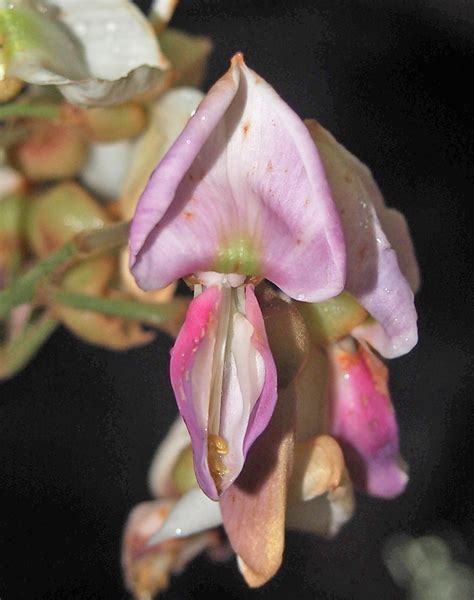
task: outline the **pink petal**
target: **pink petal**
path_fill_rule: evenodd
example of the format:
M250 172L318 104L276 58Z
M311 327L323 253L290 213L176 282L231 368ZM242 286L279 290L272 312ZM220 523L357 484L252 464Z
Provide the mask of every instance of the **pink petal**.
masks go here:
M385 209L380 193L369 174L330 134L313 120L307 124L319 149L341 219L347 246L347 273L346 290L352 294L377 322L369 327L363 325L354 330L354 335L365 339L387 358L399 356L409 351L417 342L416 312L412 290L402 271L403 267L415 286L418 278L411 244L404 220L394 211ZM390 241L379 220L378 214L382 215L390 233ZM390 242L396 243L398 247L404 246L405 250L399 258Z
M245 65L241 54L233 58L230 70L213 86L180 136L155 170L139 202L132 225L130 241L131 267L139 285L145 289L161 288L178 278L199 271L231 272L265 276L293 298L316 302L334 296L342 290L345 273L345 249L339 221L318 153L304 124L267 83Z
M409 283L411 288L414 292L418 291L420 284L420 275L413 245L408 227L404 216L399 212L394 209L387 208L380 190L368 167L361 162L357 157L350 153L347 149L332 138L350 166L360 177L370 197L384 232L390 243L396 253L399 266L402 273Z
M387 386L388 372L382 362L367 348L361 345L356 348L353 342L348 338L328 348L330 363L330 432L341 444L350 475L357 486L373 495L388 498L393 497L401 493L405 488L408 478L402 467L399 452L398 429Z
M233 482L242 469L247 451L266 426L271 417L276 401L276 372L266 336L261 313L252 288L249 284L245 290L245 316L240 313L233 315L232 335L223 340L220 326L220 313L225 310L225 290L216 286L208 288L191 302L185 322L177 338L171 357L171 380L180 412L188 428L192 443L196 476L200 486L210 498L215 499ZM227 447L222 460L227 471L218 477L219 487L213 477L216 460L220 461L221 457L211 456L209 448L215 436L224 441ZM218 376L222 378L222 395L215 400L212 387ZM225 367L219 366L218 356L223 343L227 346Z

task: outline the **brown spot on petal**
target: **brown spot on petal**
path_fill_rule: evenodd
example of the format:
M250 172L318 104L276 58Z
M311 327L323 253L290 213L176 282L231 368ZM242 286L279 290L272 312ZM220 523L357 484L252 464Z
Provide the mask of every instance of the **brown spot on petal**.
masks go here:
M250 122L248 121L244 123L242 127L244 138L247 135L250 128Z
M184 213L183 211L183 216L186 220L190 220L193 219L194 215L192 212L186 211Z
M266 171L268 172L272 172L273 170L273 165L271 160L269 160L266 167Z

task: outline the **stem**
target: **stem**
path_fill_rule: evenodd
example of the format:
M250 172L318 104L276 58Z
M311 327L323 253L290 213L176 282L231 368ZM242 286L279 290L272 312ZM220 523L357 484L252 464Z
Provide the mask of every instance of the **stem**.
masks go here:
M73 242L69 242L60 249L47 257L35 265L22 276L18 277L9 287L0 292L0 318L5 317L11 309L18 305L32 300L35 293L37 284L44 278L48 276L58 267L77 254L77 248Z
M0 318L5 317L12 308L19 304L31 301L35 295L38 284L51 275L60 267L64 266L69 261L73 259L83 259L95 252L110 250L125 243L127 239L129 223L124 222L97 230L80 233L58 250L39 262L24 274L20 276L5 290L0 291Z
M125 299L110 298L98 296L91 296L70 291L59 288L48 288L48 297L53 302L57 303L81 310L89 310L112 316L116 316L124 318L138 320L145 324L152 326L161 326L166 322L181 316L184 312L184 307L182 302L176 300L171 303L158 304L150 303L146 303Z
M0 107L0 119L4 119L10 117L28 117L50 119L54 119L60 117L60 106L56 104L43 104L37 103L33 104L21 103L11 103L1 106Z
M54 331L59 324L57 320L45 315L35 322L27 325L21 335L17 336L5 346L0 348L0 380L4 380L13 376L24 367L33 357Z

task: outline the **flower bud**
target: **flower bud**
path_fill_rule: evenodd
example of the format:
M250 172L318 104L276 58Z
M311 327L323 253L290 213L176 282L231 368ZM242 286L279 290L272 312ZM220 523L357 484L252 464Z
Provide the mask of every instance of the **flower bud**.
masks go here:
M145 128L147 123L147 117L145 108L141 105L137 103L130 102L124 104L107 107L97 107L86 109L66 105L63 114L67 122L78 126L90 141L105 143L114 142L126 138L134 137L141 133Z
M26 140L19 143L12 151L12 160L29 180L38 181L56 180L75 176L80 170L87 154L87 147L82 133L76 128L47 121L33 121L32 125L31 134Z
M82 188L74 182L69 181L58 184L36 197L30 208L27 220L27 233L29 241L34 251L38 256L43 257L60 247L76 234L85 229L99 229L109 222L109 217L99 204Z
M24 82L19 79L15 77L7 77L0 81L0 102L6 102L15 98L24 86Z

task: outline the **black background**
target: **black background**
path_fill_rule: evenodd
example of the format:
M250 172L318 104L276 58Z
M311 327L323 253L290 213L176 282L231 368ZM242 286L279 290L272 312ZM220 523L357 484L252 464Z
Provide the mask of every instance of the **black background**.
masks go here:
M282 570L264 589L247 591L233 562L215 566L202 557L195 560L162 598L187 600L218 592L227 598L282 598L386 600L405 597L388 576L381 557L382 546L393 532L445 534L458 558L473 565L474 519L473 501L472 316L471 274L472 216L469 204L472 192L472 96L468 86L473 79L474 16L472 3L451 0L399 1L326 0L308 1L183 0L172 23L182 29L211 36L215 44L205 88L225 71L234 51L244 51L248 64L264 77L302 117L315 117L372 169L389 204L403 211L411 227L424 280L418 299L420 343L409 355L391 362L391 390L400 421L402 451L411 468L411 480L405 495L391 502L359 497L357 515L334 542L289 533ZM0 600L127 599L122 586L119 561L121 531L129 509L148 496L145 475L154 450L176 413L166 370L171 340L164 336L145 349L116 354L84 344L60 329L21 375L0 387Z

